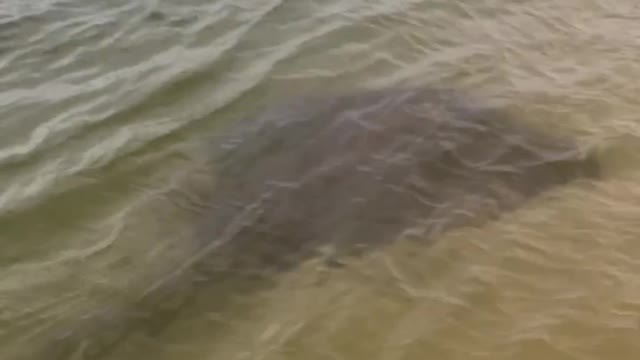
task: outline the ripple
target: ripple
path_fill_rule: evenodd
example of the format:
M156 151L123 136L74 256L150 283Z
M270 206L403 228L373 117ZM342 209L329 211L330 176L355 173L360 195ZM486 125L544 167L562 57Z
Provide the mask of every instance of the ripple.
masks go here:
M245 33L253 27L253 22L226 33L204 48L187 49L180 46L171 47L139 62L129 66L120 66L113 70L91 68L80 70L84 73L84 82L70 81L69 78L83 77L82 73L74 72L65 74L55 81L42 84L35 88L13 89L3 93L5 105L20 106L29 106L33 102L41 102L58 103L65 100L94 96L104 101L88 111L82 111L79 116L71 116L66 112L43 123L34 129L26 143L0 150L0 164L22 160L25 155L33 156L52 146L58 145L75 134L86 135L87 127L95 124L106 125L109 121L120 117L119 113L125 113L141 104L158 92L164 91L179 79L182 74L208 68L237 44ZM68 62L76 61L82 52L65 57ZM99 73L98 77L87 79L86 73ZM119 108L100 111L99 108L111 108L120 103ZM69 110L78 113L78 108ZM271 10L270 6L265 13ZM113 93L107 94L110 89Z

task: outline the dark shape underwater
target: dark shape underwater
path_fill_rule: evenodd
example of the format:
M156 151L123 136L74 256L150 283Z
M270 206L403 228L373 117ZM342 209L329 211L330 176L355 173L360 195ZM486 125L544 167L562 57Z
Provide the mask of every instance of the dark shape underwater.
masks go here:
M227 276L258 276L291 268L303 261L321 255L320 249L330 248L329 261L338 261L344 256L356 255L394 240L405 228L418 227L425 231L424 241L432 240L445 231L462 226L479 225L521 205L541 192L582 177L596 178L600 168L594 157L580 150L572 139L547 134L509 118L506 113L485 106L455 91L423 88L373 90L323 97L301 97L267 110L253 119L237 122L229 133L216 137L212 162L217 174L212 198L208 202L209 210L196 236L196 250L191 258L146 288L137 302L117 316L117 323L127 329L140 320L125 314L145 313L154 321L166 322L165 312L155 310L157 305L175 293L196 291L199 286L213 287ZM76 342L71 335L59 343L58 353L70 353Z
M454 91L418 88L374 90L332 97L298 99L267 111L218 142L213 162L219 175L211 205L215 208L199 236L206 265L228 271L264 271L268 268L287 268L318 254L319 247L330 247L334 258L355 254L393 240L404 229L417 226L425 232L426 241L451 228L482 223L517 207L543 191L581 177L596 177L600 169L595 158L581 151L571 139L546 134L509 118L505 112L484 107ZM208 254L216 254L210 261Z

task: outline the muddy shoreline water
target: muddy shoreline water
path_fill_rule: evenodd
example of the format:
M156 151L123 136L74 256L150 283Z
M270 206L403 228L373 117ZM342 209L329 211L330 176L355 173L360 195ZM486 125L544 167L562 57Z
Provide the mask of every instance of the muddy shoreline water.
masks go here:
M202 360L377 359L381 360L448 359L498 360L635 359L640 348L637 338L640 315L639 238L640 230L640 123L638 119L640 59L638 9L636 1L461 1L439 0L220 1L190 0L175 2L6 0L0 6L0 354L0 358L24 360L99 358L103 360ZM581 159L596 153L600 176L579 178L522 200L516 178L462 168L458 160L488 158L492 152L473 151L481 142L454 156L443 154L433 174L450 175L466 190L479 183L478 198L449 193L423 194L432 179L401 183L413 160L389 155L400 148L418 155L426 146L408 136L396 144L373 132L381 119L360 123L372 127L369 137L350 119L365 115L338 111L358 107L354 98L373 100L355 89L387 89L388 93L432 83L480 97L460 102L470 108L492 108L524 130L579 149ZM351 139L384 155L372 160L345 145ZM332 126L305 126L320 123L296 114L336 114ZM239 211L263 193L272 193L259 204L264 213ZM411 132L411 117L404 117L405 129L392 129L389 133ZM213 159L211 146L233 143ZM510 138L489 142L496 154ZM325 134L315 143L300 140L314 133ZM444 226L452 217L472 226ZM269 166L235 167L259 159ZM243 219L246 227L229 228L232 219ZM226 228L230 244L215 243ZM465 198L447 207L438 199ZM311 170L338 157L324 172ZM546 183L533 175L521 184ZM279 240L279 248L255 239ZM381 168L384 181L370 181ZM342 182L330 174L345 174Z

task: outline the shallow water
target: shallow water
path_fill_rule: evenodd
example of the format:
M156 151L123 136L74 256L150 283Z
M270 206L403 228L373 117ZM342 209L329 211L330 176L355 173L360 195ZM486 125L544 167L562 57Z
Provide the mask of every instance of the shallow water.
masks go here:
M640 159L638 154L640 77L640 8L634 1L520 0L485 1L351 0L315 1L108 1L7 0L0 5L0 357L8 359L51 359L51 334L65 335L77 340L63 359L99 358L82 341L99 338L111 345L99 357L107 359L421 359L435 356L444 359L636 359L640 326L640 283L637 239L640 234ZM486 226L449 232L427 250L400 243L328 272L313 261L279 278L275 287L217 305L220 295L230 284L207 290L196 302L156 333L136 333L118 342L110 341L123 331L112 312L133 299L139 290L188 256L198 199L206 197L211 174L205 160L207 138L222 124L240 118L273 101L298 94L397 84L444 84L483 95L492 103L507 107L520 119L575 137L582 146L597 148L604 168L603 178L597 182L579 181L540 198Z

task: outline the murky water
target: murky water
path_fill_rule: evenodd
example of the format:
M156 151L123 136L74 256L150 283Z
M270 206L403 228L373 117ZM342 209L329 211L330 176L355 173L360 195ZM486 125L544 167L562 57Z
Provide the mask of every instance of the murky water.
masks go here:
M640 7L634 0L552 1L351 0L153 1L5 0L0 5L0 351L1 359L423 359L636 359L640 350L637 339L640 332L640 172L640 101ZM181 313L148 331L128 331L116 314L147 285L179 264L190 252L198 199L206 198L212 178L206 159L206 141L220 125L240 118L273 101L301 93L328 92L374 86L425 83L443 84L480 94L524 120L575 137L582 146L597 148L604 168L602 180L579 181L556 190L485 226L457 230L443 236L427 249L401 242L356 260L342 268L327 270L313 261L277 278L275 285L247 296L224 296L241 284L224 284L206 290Z

